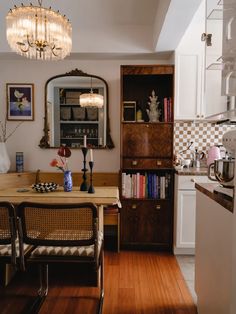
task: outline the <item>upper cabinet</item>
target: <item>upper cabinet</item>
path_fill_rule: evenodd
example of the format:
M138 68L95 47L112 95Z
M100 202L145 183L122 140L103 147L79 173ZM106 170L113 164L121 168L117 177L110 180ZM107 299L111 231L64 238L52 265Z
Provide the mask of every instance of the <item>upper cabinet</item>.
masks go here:
M204 54L205 46L203 42L201 42L201 35L205 30L205 8L204 3L202 3L193 18L180 43L175 52L175 119L185 120L200 119L204 119L205 113L203 103L203 95L202 91L203 89L204 75L203 71L204 65Z
M175 96L175 119L208 119L210 116L218 114L234 108L235 104L236 84L236 73L234 70L234 60L236 41L234 37L236 33L236 25L235 16L236 0L229 0L225 1L215 0L203 0L183 37L181 42L176 51L175 58L176 65Z

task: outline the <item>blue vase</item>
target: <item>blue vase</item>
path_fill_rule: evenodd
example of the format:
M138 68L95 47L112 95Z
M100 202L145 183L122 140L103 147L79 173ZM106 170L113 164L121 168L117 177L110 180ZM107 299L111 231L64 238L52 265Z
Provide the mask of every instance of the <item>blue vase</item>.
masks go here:
M64 174L64 190L65 192L69 192L72 191L73 182L72 181L72 176L71 171L65 171Z

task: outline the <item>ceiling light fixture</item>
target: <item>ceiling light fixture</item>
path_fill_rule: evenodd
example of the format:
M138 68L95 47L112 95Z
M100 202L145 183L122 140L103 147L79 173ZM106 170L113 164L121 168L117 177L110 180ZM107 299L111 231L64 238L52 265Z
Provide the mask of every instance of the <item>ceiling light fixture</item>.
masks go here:
M102 108L104 104L104 99L103 95L96 93L93 92L92 85L92 76L91 78L91 89L89 93L85 93L80 95L80 103L81 107L93 107Z
M59 13L59 11L53 11L50 6L49 9L42 7L42 0L38 0L39 6L35 6L31 4L28 6L21 5L20 7L14 6L14 8L9 11L6 17L7 30L6 33L8 42L12 50L21 55L31 59L48 60L58 60L63 59L70 54L72 47L72 29L71 24L67 18Z

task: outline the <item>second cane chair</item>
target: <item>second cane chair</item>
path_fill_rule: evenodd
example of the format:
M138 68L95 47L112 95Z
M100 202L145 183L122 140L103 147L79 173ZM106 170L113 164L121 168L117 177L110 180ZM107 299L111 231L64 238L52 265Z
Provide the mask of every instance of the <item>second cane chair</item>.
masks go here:
M100 288L98 314L102 312L103 299L104 295L103 262L103 234L99 232L98 223L98 209L93 203L65 204L56 205L52 204L43 204L27 202L23 202L18 207L20 244L21 262L24 268L25 263L35 263L39 265L40 275L40 287L36 300L31 309L33 313L37 313L48 292L48 264L61 263L74 263L93 266L98 275L101 268L100 277ZM22 247L23 248L23 243L35 246L35 248L25 260Z

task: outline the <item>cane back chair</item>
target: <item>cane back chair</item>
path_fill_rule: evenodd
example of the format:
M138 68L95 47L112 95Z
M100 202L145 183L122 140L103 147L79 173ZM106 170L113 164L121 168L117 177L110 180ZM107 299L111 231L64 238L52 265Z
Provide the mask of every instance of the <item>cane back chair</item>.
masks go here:
M93 203L65 204L47 204L27 202L23 202L18 207L18 224L20 244L20 256L23 269L27 263L35 263L39 265L40 275L40 288L36 299L32 307L32 313L36 313L47 295L48 289L48 264L55 263L69 263L88 264L93 266L99 279L99 269L101 269L100 275L100 288L98 314L102 312L102 308L104 295L103 262L103 235L98 228L98 209ZM34 245L35 247L25 259L23 253L23 243Z
M0 202L0 263L17 265L16 264L16 240L17 236L16 231L16 224L15 211L14 207L11 203L7 202Z

